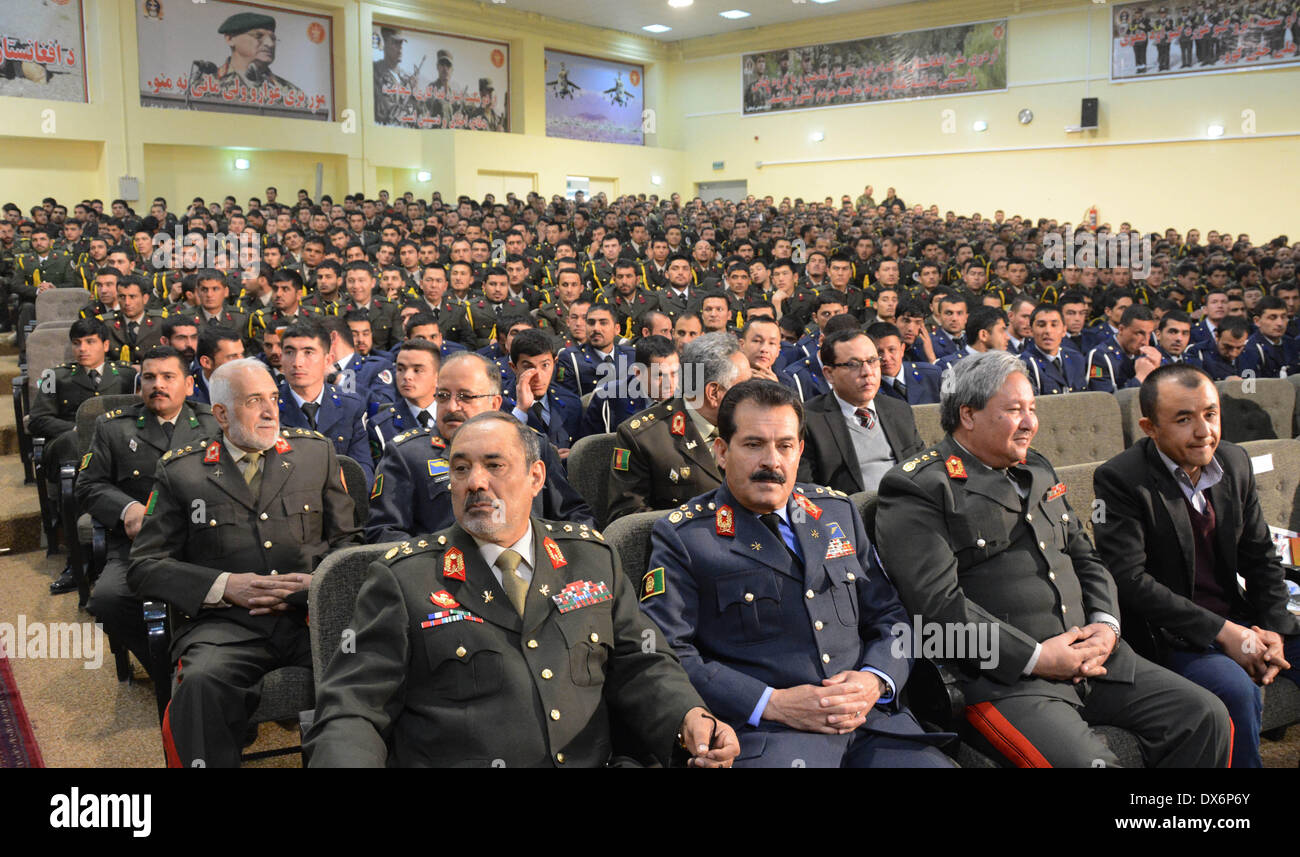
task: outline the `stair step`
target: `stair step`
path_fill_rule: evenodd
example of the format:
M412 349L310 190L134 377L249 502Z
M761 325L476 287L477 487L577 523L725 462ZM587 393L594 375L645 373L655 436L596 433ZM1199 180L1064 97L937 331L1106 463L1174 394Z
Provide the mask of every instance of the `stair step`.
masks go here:
M9 548L12 554L36 550L40 547L42 533L37 486L23 485L23 469L18 455L0 455L0 495L5 497L6 501L0 509L0 548Z

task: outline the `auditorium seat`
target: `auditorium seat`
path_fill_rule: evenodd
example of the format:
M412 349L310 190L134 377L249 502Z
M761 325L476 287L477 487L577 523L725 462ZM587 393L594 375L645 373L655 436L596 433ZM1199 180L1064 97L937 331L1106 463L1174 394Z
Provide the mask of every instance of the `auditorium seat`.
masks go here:
M1138 393L1140 388L1123 388L1115 392L1115 398L1120 408L1122 429L1125 449L1145 436L1139 424L1141 416Z
M1265 520L1269 525L1300 532L1300 439L1250 441L1241 445L1255 461L1266 456L1271 456L1271 469L1259 473L1260 462L1256 463L1255 479L1261 507Z
M1059 479L1067 487L1065 499L1081 523L1090 541L1094 540L1092 515L1095 496L1093 479L1095 471L1103 462L1098 461L1055 468Z
M912 410L918 433L927 448L940 442L944 436L940 421L940 406L937 402L933 404L912 405Z
M333 551L324 558L313 574L308 594L308 609L313 668L317 675L322 675L334 656L340 651L342 635L351 622L358 592L365 580L371 563L383 557L398 542L372 545L352 546Z
M605 539L617 552L622 570L632 582L635 590L639 593L643 577L648 569L650 554L650 537L653 526L657 520L669 514L671 510L655 510L623 516L612 522L603 532Z
M1235 442L1263 439L1270 427L1274 438L1291 438L1296 407L1296 389L1287 379L1261 378L1247 381L1221 381L1216 383L1223 405L1223 439ZM1262 425L1260 410L1267 416L1269 425Z
M1300 374L1288 376L1286 380L1293 385L1295 395L1292 437L1300 437Z
M86 289L78 287L69 288L50 288L36 296L35 305L35 319L38 325L54 321L74 321L79 318L79 310L92 300Z
M1057 468L1077 464L1107 460L1125 449L1120 409L1113 394L1101 392L1081 392L1037 397L1036 403L1039 428L1032 447L1046 457L1051 464Z
M613 433L584 436L575 442L566 461L567 476L572 487L587 502L599 526L605 526L609 505L611 482L611 462L617 434Z

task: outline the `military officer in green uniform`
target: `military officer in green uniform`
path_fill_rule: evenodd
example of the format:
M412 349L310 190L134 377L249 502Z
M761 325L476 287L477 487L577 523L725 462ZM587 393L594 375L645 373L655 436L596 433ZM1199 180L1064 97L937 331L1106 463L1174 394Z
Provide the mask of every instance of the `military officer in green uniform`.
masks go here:
M311 766L432 767L436 766L591 767L607 765L616 754L669 765L676 745L686 746L692 766L728 767L739 750L734 731L709 714L655 625L638 610L636 594L613 549L595 529L530 517L532 499L546 482L536 434L507 414L491 410L467 420L448 450L455 526L399 545L373 564L359 594L351 627L356 631L356 652L335 658L318 681L316 719L304 745Z
M138 277L131 277L120 281L118 288L119 309L104 319L108 327L112 344L112 352L123 362L139 365L141 355L153 347L160 344L163 322L168 316L167 310L162 308L146 308L147 295Z
M64 463L75 463L79 453L75 422L77 409L86 400L97 396L133 393L136 371L126 363L110 360L111 341L107 325L97 318L77 319L68 330L76 360L43 370L30 411L29 430L32 436L46 439L41 458L47 483L44 489L50 497L57 497L60 466ZM59 578L50 585L51 594L61 594L77 588L70 568L65 568Z
M229 57L211 76L215 78L217 91L208 91L208 75L197 67L190 81L191 92L196 100L206 96L251 107L277 107L309 111L313 109L306 95L299 87L272 72L270 68L276 57L276 19L269 15L252 12L244 12L230 16L218 28L218 33L223 36L231 51ZM260 95L264 88L265 96Z
M159 457L171 449L195 444L220 432L208 405L185 401L194 389L188 362L174 348L160 346L144 353L141 363L140 403L107 412L97 420L89 452L82 458L76 482L77 504L92 515L107 531L108 559L94 586L87 608L103 625L115 645L125 645L147 669L151 666L141 604L127 586L126 573L131 545L141 528ZM154 682L170 680L168 676L153 676Z
M1090 728L1095 723L1116 726L1134 732L1147 765L1175 767L1227 766L1232 727L1223 704L1207 690L1138 656L1120 636L1117 588L1065 497L1067 489L1048 460L1029 447L1038 426L1025 364L1009 352L986 351L955 362L945 377L940 404L944 441L892 469L881 481L876 526L879 554L909 613L933 628L986 628L996 656L976 661L965 644L940 656L957 676L967 704L966 715L976 745L1020 767L1110 767L1120 764L1113 750Z
M734 336L720 331L695 338L681 354L681 379L683 396L665 401L623 422L618 428L611 465L610 520L637 512L671 508L718 487L723 479L712 454L717 410L727 389L751 377L751 367Z
M330 440L309 429L280 430L276 386L264 364L251 357L224 364L210 378L211 407L222 433L205 441L174 448L161 457L142 527L133 545L127 583L139 598L169 602L178 614L171 655L177 662L171 700L163 721L164 743L169 766L236 767L249 718L259 703L262 676L281 666L311 666L304 598L314 569L329 551L359 541L352 501L343 483L339 462Z

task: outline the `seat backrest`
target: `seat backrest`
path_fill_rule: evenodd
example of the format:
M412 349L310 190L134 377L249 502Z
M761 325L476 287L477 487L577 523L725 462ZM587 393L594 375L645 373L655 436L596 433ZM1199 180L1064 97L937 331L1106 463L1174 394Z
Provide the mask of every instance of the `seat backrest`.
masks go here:
M651 530L657 520L670 514L672 510L655 510L623 516L613 522L603 532L605 539L618 553L622 569L632 582L635 589L639 590L644 575L647 570L650 556L650 542Z
M927 447L935 445L942 440L945 434L942 429L940 419L940 404L932 404L912 405L912 411L918 432L923 442Z
M78 407L75 422L80 455L84 455L89 450L93 435L95 425L97 418L108 411L133 405L139 401L138 396L126 394L90 397Z
M34 329L25 339L29 392L34 402L42 373L47 369L75 359L73 347L69 339L68 326L48 326L42 325Z
M877 508L877 493L870 491L863 491L849 495L848 499L858 511L870 540L874 545L876 541L875 524L875 519Z
M1082 524L1087 535L1095 543L1092 518L1093 512L1093 504L1096 498L1094 487L1094 475L1097 468L1105 462L1095 461L1084 463L1057 467L1056 471L1059 479L1066 487L1065 499Z
M1256 407L1263 410L1271 423L1274 436L1278 438L1292 438L1294 413L1296 409L1296 388L1286 379L1258 378L1245 381L1221 381L1216 383L1221 399L1232 399L1241 407L1235 408L1224 406L1223 439L1237 442L1257 438L1259 430L1248 423L1257 414Z
M339 652L342 634L351 621L357 596L371 563L381 558L395 543L347 547L328 554L313 573L308 595L309 627L314 673L318 678L322 676L332 657Z
M38 323L63 320L74 321L79 317L79 310L91 300L89 293L81 287L73 288L51 288L37 295L35 303L35 318Z
M603 526L606 521L611 485L611 462L617 436L614 432L581 437L571 448L566 464L568 479L571 485L588 504L598 524Z
M1039 428L1033 446L1057 468L1095 461L1105 461L1122 451L1125 447L1119 406L1113 394L1101 392L1074 393L1040 396L1036 400Z
M343 473L344 481L349 494L354 504L354 516L355 526L364 527L368 519L370 491L364 471L358 463L349 456L339 455L338 457Z
M590 404L591 401L594 396L595 391L593 391L583 395L581 401L584 413L585 413Z
M1300 374L1288 376L1287 381L1293 385L1295 396L1293 422L1291 437L1300 437Z
M1300 440L1290 439L1251 441L1240 445L1251 455L1255 468L1255 479L1262 512L1266 523L1273 526L1300 532ZM1269 468L1261 473L1261 467Z
M1139 422L1141 415L1138 396L1139 388L1123 388L1116 391L1114 395L1120 409L1122 430L1125 449L1145 436L1140 427Z

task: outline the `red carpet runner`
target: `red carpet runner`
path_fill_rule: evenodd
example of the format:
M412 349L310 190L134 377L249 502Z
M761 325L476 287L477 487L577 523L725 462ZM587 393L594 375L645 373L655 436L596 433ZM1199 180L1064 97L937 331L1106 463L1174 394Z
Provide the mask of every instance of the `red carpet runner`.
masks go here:
M45 767L28 718L22 703L8 659L0 654L0 768L34 768Z

